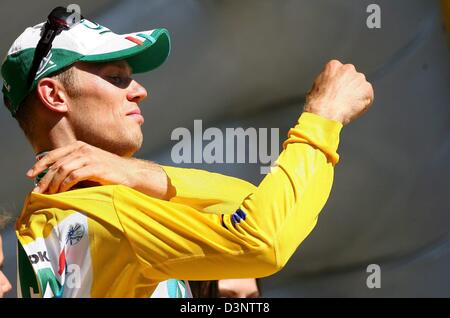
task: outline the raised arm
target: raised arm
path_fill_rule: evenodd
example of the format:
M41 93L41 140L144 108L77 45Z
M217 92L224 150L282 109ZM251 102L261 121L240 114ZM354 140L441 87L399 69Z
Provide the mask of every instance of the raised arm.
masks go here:
M204 213L188 205L158 200L144 195L128 187L115 187L114 205L124 233L141 261L149 277L163 280L168 278L189 279L193 280L250 277L260 277L272 274L282 268L295 250L315 226L318 215L329 195L333 179L334 165L338 158L336 152L341 124L309 113L304 113L300 118L298 123L290 132L283 151L277 161L276 166L264 179L255 191L249 194L233 214L212 214Z
M338 160L337 149L341 124L347 124L367 110L373 100L373 89L362 74L358 73L352 65L343 65L337 61L331 61L316 80L308 96L305 111L294 128L290 132L276 166L266 177L255 191L251 192L233 214L207 214L185 204L157 200L127 187L118 186L114 194L114 206L128 240L151 277L158 279L176 278L183 279L212 279L266 276L282 268L294 251L315 226L318 215L329 195L333 179L333 168ZM82 180L93 180L102 184L107 178L71 172L60 180L70 179L69 184L82 175ZM55 171L76 171L56 166ZM175 182L174 189L183 184Z
M291 129L283 151L277 161L276 166L265 178L255 191L249 195L232 215L220 215L200 213L195 209L179 204L161 204L161 208L145 208L150 205L142 203L146 197L129 188L119 187L115 197L117 213L131 244L152 277L163 279L170 277L185 279L213 279L266 276L275 272L284 266L296 249L316 225L318 216L329 195L333 180L334 165L338 162L337 148L342 124L347 124L367 110L373 100L373 90L362 74L356 72L353 66L333 61L328 64L316 81L309 95L306 107L296 126ZM150 222L135 220L139 214ZM142 228L136 227L134 223L145 224ZM146 239L142 239L147 233L153 233Z

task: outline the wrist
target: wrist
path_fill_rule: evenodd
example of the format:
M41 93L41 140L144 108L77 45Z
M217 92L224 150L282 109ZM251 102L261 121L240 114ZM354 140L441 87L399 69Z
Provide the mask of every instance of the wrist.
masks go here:
M130 187L149 196L160 199L164 199L168 196L169 190L169 185L168 178L161 166L155 163L137 159L131 157L133 168L129 178Z
M283 148L286 149L289 144L300 143L304 143L312 145L324 153L335 166L339 160L339 156L337 152L341 132L343 125L336 121L325 118L309 112L304 112L300 117L296 126L288 131L288 139L283 144Z
M344 125L345 121L344 116L343 116L339 113L333 110L335 108L329 106L333 103L329 102L323 102L317 103L313 102L309 102L305 105L304 110L306 112L311 113L329 120L335 121L340 123Z

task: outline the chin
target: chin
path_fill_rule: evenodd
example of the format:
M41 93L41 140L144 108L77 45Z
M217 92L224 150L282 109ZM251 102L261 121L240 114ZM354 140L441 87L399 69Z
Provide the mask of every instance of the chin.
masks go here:
M104 140L100 142L94 143L90 143L93 145L104 150L122 157L131 157L138 151L139 151L142 145L142 138L128 138L131 137L126 135L122 137L118 137L114 139Z
M85 142L91 145L122 157L132 157L135 153L139 151L143 143L143 135L140 127L135 127L126 126L118 130L117 127L111 127L100 130L85 127L77 133L77 139Z
M121 143L120 145L116 145L115 150L116 151L111 151L122 157L132 157L135 153L139 151L142 145L142 139L135 139L125 143Z
M110 152L112 152L122 157L131 157L137 152L141 149L143 142L143 135L140 126L137 130L136 127L128 127L128 129L123 131L123 133L118 136L112 138L116 140L110 140L109 144L111 148L112 148Z

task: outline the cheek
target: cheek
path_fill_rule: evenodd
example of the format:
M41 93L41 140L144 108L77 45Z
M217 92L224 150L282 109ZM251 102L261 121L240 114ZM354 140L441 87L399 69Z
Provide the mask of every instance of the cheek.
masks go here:
M122 116L122 96L121 96L107 87L98 85L91 85L88 89L84 90L80 97L76 102L76 117L87 119L92 123L101 123L105 124L111 121L116 121Z

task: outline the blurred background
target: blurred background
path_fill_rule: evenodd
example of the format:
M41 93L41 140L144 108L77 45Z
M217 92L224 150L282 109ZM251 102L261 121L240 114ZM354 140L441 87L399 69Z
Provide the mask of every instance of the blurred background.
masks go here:
M305 94L326 62L334 58L353 64L373 82L376 98L373 109L362 118L342 131L340 149L341 160L337 168L332 193L315 229L280 273L262 280L263 295L269 297L450 297L450 64L449 43L444 21L450 18L450 1L426 0L145 0L52 1L1 0L0 5L0 54L4 56L15 38L27 27L44 21L53 7L75 2L80 5L83 15L119 33L165 27L172 33L172 55L162 67L151 73L136 76L149 92L149 98L141 105L146 121L144 128L144 146L137 156L172 166L171 151L176 142L171 140L171 132L179 126L193 131L195 119L203 120L203 128L218 127L224 132L226 128L279 128L280 144L301 113ZM34 162L34 153L17 125L5 108L0 107L0 121L2 181L0 185L0 209L19 215L26 194L34 187L24 174ZM235 176L257 184L261 181L260 164L205 164L182 164ZM16 282L15 233L11 226L3 234L6 274ZM369 289L366 284L369 264L378 264L381 270L381 288ZM369 29L367 7L374 2L381 8L381 28ZM15 291L8 296L16 297Z

